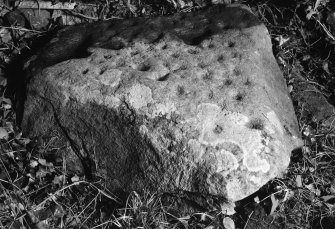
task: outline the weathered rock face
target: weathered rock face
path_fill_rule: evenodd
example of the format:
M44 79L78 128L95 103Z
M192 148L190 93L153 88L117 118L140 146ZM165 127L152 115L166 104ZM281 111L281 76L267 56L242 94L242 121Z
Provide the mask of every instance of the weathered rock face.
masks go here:
M288 167L291 151L301 145L296 119L283 77L272 53L270 38L265 26L259 22L249 10L241 6L222 7L217 6L199 12L152 19L119 20L67 28L41 51L29 67L33 72L28 87L28 93L22 125L24 132L31 137L41 135L60 135L70 143L74 151L89 158L96 163L97 171L107 177L111 189L135 190L146 188L167 192L183 191L223 196L232 201L237 201L253 193L271 179L281 174ZM86 58L70 59L76 56L85 56L86 47L90 47Z
M332 126L335 120L335 106L331 105L319 90L300 76L296 75L294 77L294 85L293 83L294 89L292 95L293 98L296 102L298 107L300 107L300 118L304 119L304 123L311 123L309 122L321 123L328 126Z

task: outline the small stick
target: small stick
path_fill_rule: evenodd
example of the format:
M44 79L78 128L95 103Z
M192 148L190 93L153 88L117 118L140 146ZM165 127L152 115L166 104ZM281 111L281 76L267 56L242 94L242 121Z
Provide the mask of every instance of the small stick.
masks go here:
M40 31L28 29L21 27L12 27L0 26L0 28L2 28L14 30L18 30L28 32L43 33L45 32L41 31Z

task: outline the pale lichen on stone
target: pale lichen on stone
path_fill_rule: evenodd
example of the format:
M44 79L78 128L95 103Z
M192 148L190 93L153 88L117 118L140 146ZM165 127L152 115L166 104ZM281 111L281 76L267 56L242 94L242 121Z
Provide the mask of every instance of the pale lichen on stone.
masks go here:
M199 162L204 154L205 150L204 147L202 147L201 143L196 139L190 139L188 142L188 146L193 157L195 161L195 162Z
M141 125L139 128L139 132L143 137L147 137L149 131L147 127L145 125Z
M103 104L110 108L114 108L114 109L119 107L121 103L121 102L120 98L117 97L113 95L106 95L104 98Z
M234 170L236 170L239 166L238 161L234 155L230 152L225 150L221 150L214 153L217 159L217 167L216 172L221 174L226 177L226 176Z
M173 102L166 102L165 104L161 103L159 103L155 104L152 112L151 117L153 118L158 116L159 117L166 116L167 119L169 119L171 118L171 114L176 111L177 108ZM149 115L150 117L150 114Z
M263 126L251 126L246 125L251 121L248 117L242 114L229 112L223 112L216 104L200 104L198 110L198 117L201 124L201 133L199 138L199 142L205 145L209 145L215 148L219 143L231 142L238 145L243 150L243 165L251 172L258 172L267 173L270 169L270 163L265 159L267 155L279 153L280 151L273 142L267 135L271 135L275 134L274 129L278 131L278 134L284 134L282 125L276 115L273 111L269 111L266 116L268 119ZM264 128L261 130L256 128Z
M128 95L129 102L132 107L137 110L144 107L146 108L148 105L148 104L153 102L154 101L152 97L152 90L148 87L144 85L140 84L136 84L130 88L129 93L129 97Z
M101 74L100 72L99 77L99 81L103 84L108 86L109 87L114 88L120 85L121 77L123 73L124 72L118 69L108 69Z
M245 187L246 186L242 184L245 182L240 181L238 177L234 178L232 178L227 180L226 190L227 192L227 196L229 200L239 200L239 199L243 198L243 190Z
M261 142L258 142L262 140L262 138L255 139L255 141L259 143L254 143L254 146L250 146L250 149L245 153L245 157L244 158L243 163L249 171L256 172L261 172L265 173L269 171L270 167L270 165L267 160L261 158L260 154L261 155L266 156L263 154L268 154L270 150L267 146L262 145Z

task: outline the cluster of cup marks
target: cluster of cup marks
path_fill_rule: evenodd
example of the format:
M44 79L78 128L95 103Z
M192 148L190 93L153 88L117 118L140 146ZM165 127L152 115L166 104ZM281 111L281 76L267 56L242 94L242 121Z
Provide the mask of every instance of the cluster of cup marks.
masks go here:
M249 129L253 129L262 130L264 126L263 125L263 121L257 118L251 120L248 124ZM144 61L137 65L137 70L143 72L148 72L152 70L152 66L150 62ZM245 96L245 92L238 91L234 96L234 100L238 102L243 102ZM219 87L223 88L231 86L233 83L232 77L225 78L223 82ZM184 86L178 85L176 88L176 92L178 97L184 96L186 91ZM240 63L242 60L242 55L239 51L233 50L230 58L237 59ZM227 58L224 54L219 54L216 60L221 64L224 64ZM171 73L168 73L156 79L158 81L167 81ZM199 53L199 49L191 48L186 51L192 55L196 55ZM212 78L212 73L208 73L203 75L203 80L209 82ZM236 78L242 74L241 70L237 67L235 67L233 72ZM229 49L234 49L236 44L234 41L229 41L226 45ZM250 87L252 84L251 80L249 78L245 79L243 84L247 87ZM175 71L182 71L187 70L187 65L182 65ZM197 66L203 69L207 67L206 63L200 62ZM208 49L214 49L215 47L214 43L209 43L207 46ZM99 74L103 75L108 68L104 67L106 68L101 68ZM179 58L181 54L177 53L173 53L171 56L174 58ZM108 54L103 56L105 60L109 60L113 56ZM122 60L118 65L120 67L125 66L125 60ZM167 49L169 45L165 44L161 46L162 51L163 50ZM135 56L139 54L138 50L131 53L131 56ZM208 96L210 100L214 97L212 90ZM88 68L84 70L83 69L82 74L88 74L89 70ZM121 50L124 46L118 47L114 50ZM226 104L222 104L222 109L225 109ZM221 127L216 127L214 131L216 132ZM181 75L180 77L182 78L185 76Z

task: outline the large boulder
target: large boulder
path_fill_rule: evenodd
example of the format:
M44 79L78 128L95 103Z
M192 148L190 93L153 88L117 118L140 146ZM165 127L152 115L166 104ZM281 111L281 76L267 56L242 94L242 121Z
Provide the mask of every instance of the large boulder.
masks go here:
M22 125L25 134L29 136L57 136L69 143L72 149L82 161L85 169L94 169L106 178L110 189L127 191L145 189L173 193L182 191L221 196L233 201L239 200L253 193L270 180L281 174L289 164L291 151L301 145L296 118L284 79L273 55L270 37L265 26L244 6L234 5L229 7L217 6L200 11L150 19L143 18L118 20L73 26L64 29L32 59L27 68L27 97Z

